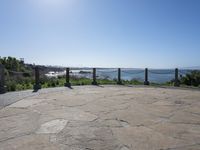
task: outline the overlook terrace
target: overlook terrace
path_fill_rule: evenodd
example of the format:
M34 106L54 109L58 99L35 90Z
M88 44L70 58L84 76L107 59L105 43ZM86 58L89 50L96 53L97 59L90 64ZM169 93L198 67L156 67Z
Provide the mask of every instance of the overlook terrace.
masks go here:
M176 88L160 88L149 86L142 86L102 85L100 86L74 86L70 88L65 87L42 89L35 94L31 90L19 92L11 92L0 95L0 102L1 107L0 112L0 150L26 150L28 149L37 150L49 149L56 150L135 150L159 150L163 149L184 150L196 150L200 149L200 94L199 90Z

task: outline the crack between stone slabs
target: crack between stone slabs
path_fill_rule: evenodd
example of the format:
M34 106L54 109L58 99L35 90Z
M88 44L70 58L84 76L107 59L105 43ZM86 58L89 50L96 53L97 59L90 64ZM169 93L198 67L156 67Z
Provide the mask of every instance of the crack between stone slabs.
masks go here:
M81 107L86 105L90 103L89 102L87 103L75 105L72 106L71 104L71 106L67 105L68 106L65 105L63 106L71 108L76 107ZM62 106L64 105L59 105Z
M162 101L163 100L155 100L155 101L147 103L145 104L152 105L157 102Z
M172 111L171 114L168 116L161 116L153 115L152 113L152 116L161 118L165 119L169 121L171 117L173 117L175 115ZM156 123L154 124L158 124L164 121L162 120Z
M193 113L189 111L183 109L186 109L181 106L183 105L180 105L177 109L173 110L170 112L172 114L168 117L163 116L165 117L162 116L158 116L158 117L162 117L168 119L169 119L175 115L175 113L181 110L183 110L185 112L190 113L194 115L200 115L199 113L195 114L197 113ZM156 116L155 114L154 116ZM152 115L153 115L153 114L152 113Z
M185 110L184 109L185 112L190 113L194 115L198 115L199 117L200 113L193 112Z
M119 111L126 110L132 106L129 106L131 105L127 106L123 108L117 108L119 109L115 108L114 108L107 112L107 114L117 111ZM110 107L105 106L108 108Z
M171 148L163 149L164 150L174 150L182 148L185 148L198 145L200 146L200 143L194 143L196 144L187 145L175 147Z
M20 134L12 137L1 140L0 139L0 143L10 140L17 138L24 137L22 136L27 136L33 134L34 134L34 132L30 132L28 133Z
M145 127L153 131L154 132L159 133L157 134L162 134L163 136L175 139L183 141L185 141L185 139L177 137L171 136L167 136L163 133L157 131L150 127L155 125L159 123L155 123L155 124L149 126L143 125L143 127ZM167 148L166 150L168 150ZM169 150L171 150L170 148ZM196 143L195 142L195 144L196 144ZM199 144L200 144L200 143L199 142ZM186 144L186 146L187 146L187 145Z
M79 144L77 145L77 143L73 144L69 144L63 143L60 144L66 145L70 147L77 146L79 145L80 146L82 145L79 143L83 143L84 142L83 141L79 138L74 138L74 136L72 135L67 136L70 137L77 141L78 141ZM92 138L94 139L89 139L86 141L84 143L90 142L93 141L99 141L104 142L106 141L102 139Z
M125 106L127 107L117 109L117 108L110 109L109 111L100 111L97 115L95 114L92 113L94 112L88 111L86 112L90 112L90 113L97 116L98 115L100 118L100 114L99 116L100 112L102 112L102 113L107 115L108 114L116 111L120 111L125 110L130 108L132 106ZM105 106L105 107L110 108L110 107Z
M101 117L97 116L98 117L93 120L89 121L90 122L95 122L96 121Z
M165 134L155 130L152 128L148 126L143 126L149 129L153 130L153 131L163 135L163 136L171 138L179 140L185 141L185 139L178 137L171 136L167 135L167 136Z
M100 97L94 100L91 100L83 104L71 105L72 106L68 105L60 105L54 104L52 105L63 106L71 108L76 107L81 107L86 105L100 100L104 98L102 97Z
M102 96L104 97L100 97L94 100L89 101L83 104L73 105L74 106L66 105L59 105L52 103L51 104L58 106L63 106L71 108L76 107L81 107L87 105L91 103L93 103L100 100L104 100L106 98L113 97L111 96ZM127 101L128 102L122 102L122 105L124 103L125 104L129 102ZM116 96L118 96L117 94ZM129 100L128 98L127 100ZM119 105L121 105L120 103Z
M133 96L133 94L129 94L123 93L125 94L119 94L107 96L102 97L105 98L109 98L121 96L126 96L124 95L128 96L129 95ZM119 92L121 92L120 90ZM127 97L127 99L128 99L128 98Z
M150 127L151 126L153 126L159 123L154 123L156 124L148 125L142 125L144 124L133 126L129 126L132 127L141 127L141 126L151 130L152 131L162 135L166 137L167 137L180 140L185 141L185 139L175 137L171 136L168 136L162 133L157 131Z
M176 112L181 111L179 110L183 110L182 109L180 105L178 108L173 110L168 113L171 115L167 116L162 116L151 113L149 114L155 117L158 117L163 118L169 120L170 120L170 118L174 116ZM160 122L162 122L161 120Z
M86 148L84 149L89 150L94 150L96 149Z
M200 126L200 123L196 123L184 122L171 122L169 123L180 124L193 125L195 125Z
M112 128L107 128L111 133L112 138L110 139L117 142L115 143L117 144L111 145L117 148L118 147L119 148L121 144L120 143L118 139L114 137L114 132L113 134ZM85 143L87 143L92 141L96 141L99 142L97 141L105 142L105 140L101 138L95 138L97 137L93 138L88 138L88 140L84 142ZM72 135L68 135L68 137L70 137L79 142L79 143L83 143L83 140L82 142L82 138L76 138ZM70 147L78 146L76 142L76 144L65 144L61 143L61 144L66 145ZM84 147L84 144L82 145L80 144L78 145ZM101 127L95 127L95 128L99 129L97 128L103 128Z
M122 146L120 146L120 150L121 149L124 147L128 149L128 150L132 149L132 143L130 146L122 144Z
M98 141L105 142L105 140L98 138L90 138L92 139L88 139L86 142ZM80 139L79 141L81 142ZM77 140L78 140L78 139L77 138Z
M101 99L101 98L98 99L89 101L89 102L83 104L70 106L63 105L59 105L53 104L53 105L65 107L67 108L68 106L68 108L81 107L95 102ZM123 110L127 109L131 106L126 106L125 108L121 108L119 109L115 108L109 111L103 111L107 114L108 114L112 112L112 111ZM94 115L97 115L92 113L94 112L89 111L86 111L84 112L89 112L90 113ZM129 102L124 102L124 104L127 104ZM111 108L109 107L105 106L108 108ZM121 105L120 103L119 106ZM117 104L116 106L118 106Z
M0 143L8 140L14 139L20 137L22 137L28 135L34 134L36 130L37 130L39 126L37 125L34 129L33 131L27 133L19 134L13 137L8 138L1 140L0 139ZM42 115L36 112L32 111L35 113L37 113L39 116ZM21 114L24 114L22 113L15 115L17 116ZM11 130L11 128L10 128L7 130L5 131ZM17 127L12 127L12 129L15 128ZM27 112L28 112L28 111L27 110ZM11 120L10 119L10 121L11 121ZM3 130L3 132L4 132L4 131Z
M121 126L122 127L126 127L127 124L127 127L131 127L130 123L128 121L121 119L117 118L114 120L118 121ZM123 125L124 122L126 125Z
M0 119L4 119L5 118L17 116L28 112L31 111L27 109L29 108L24 108L28 110L26 111L21 113L10 115L0 117Z

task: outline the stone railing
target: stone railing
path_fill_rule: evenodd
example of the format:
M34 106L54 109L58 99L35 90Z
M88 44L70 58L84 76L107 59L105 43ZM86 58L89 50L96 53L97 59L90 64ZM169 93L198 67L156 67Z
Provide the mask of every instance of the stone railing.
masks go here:
M5 79L5 68L4 66L0 64L0 94L1 94L6 92ZM38 66L36 66L35 69L35 83L33 87L34 91L41 89L40 78L40 70ZM146 69L139 72L137 73L143 73L144 71L144 85L149 85L150 83L148 79L148 73L157 74L168 74L166 73L161 73L153 71L149 71L148 68L144 68ZM175 71L171 72L173 71L168 72L171 74L174 73L174 86L179 86L179 78L178 80L179 72L177 68L176 67ZM66 81L64 85L64 86L69 87L71 87L70 78L70 68L66 68L66 74L65 79L66 77ZM98 83L96 79L97 76L96 75L97 68L93 68L92 75L92 85L98 85ZM126 73L127 73L129 72L123 71L121 71L121 68L118 68L118 70L114 71L118 73L117 82L117 84L121 85L122 83L121 76L121 72ZM130 74L136 74L137 72L135 73L129 73Z

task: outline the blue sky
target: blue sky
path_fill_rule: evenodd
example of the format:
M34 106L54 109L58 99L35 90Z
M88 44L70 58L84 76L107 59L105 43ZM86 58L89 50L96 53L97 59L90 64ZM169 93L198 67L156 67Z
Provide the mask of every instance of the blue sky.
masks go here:
M25 58L25 62L48 65L76 66L81 67L85 66L92 67L129 67L138 68L142 67L161 68L187 67L190 66L200 66L200 0L0 0L0 56L14 56L18 58Z

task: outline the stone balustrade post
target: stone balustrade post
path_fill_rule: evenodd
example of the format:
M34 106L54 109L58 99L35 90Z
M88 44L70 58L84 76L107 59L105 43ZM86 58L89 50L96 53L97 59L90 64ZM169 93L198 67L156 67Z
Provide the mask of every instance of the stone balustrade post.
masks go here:
M93 68L93 78L92 85L98 85L96 79L96 68Z
M118 79L117 84L122 84L121 79L121 70L122 69L118 68Z
M175 79L174 86L179 87L177 86L181 86L180 85L178 77L178 73L179 75L178 71L179 73L178 68L176 68L175 71Z
M35 79L34 90L38 90L41 89L40 80L39 68L37 65L35 68Z
M70 78L70 68L66 68L66 80L65 87L71 87Z
M5 68L1 63L0 66L0 94L2 94L6 93L5 79Z
M148 68L145 68L145 78L144 85L149 85L148 76Z

